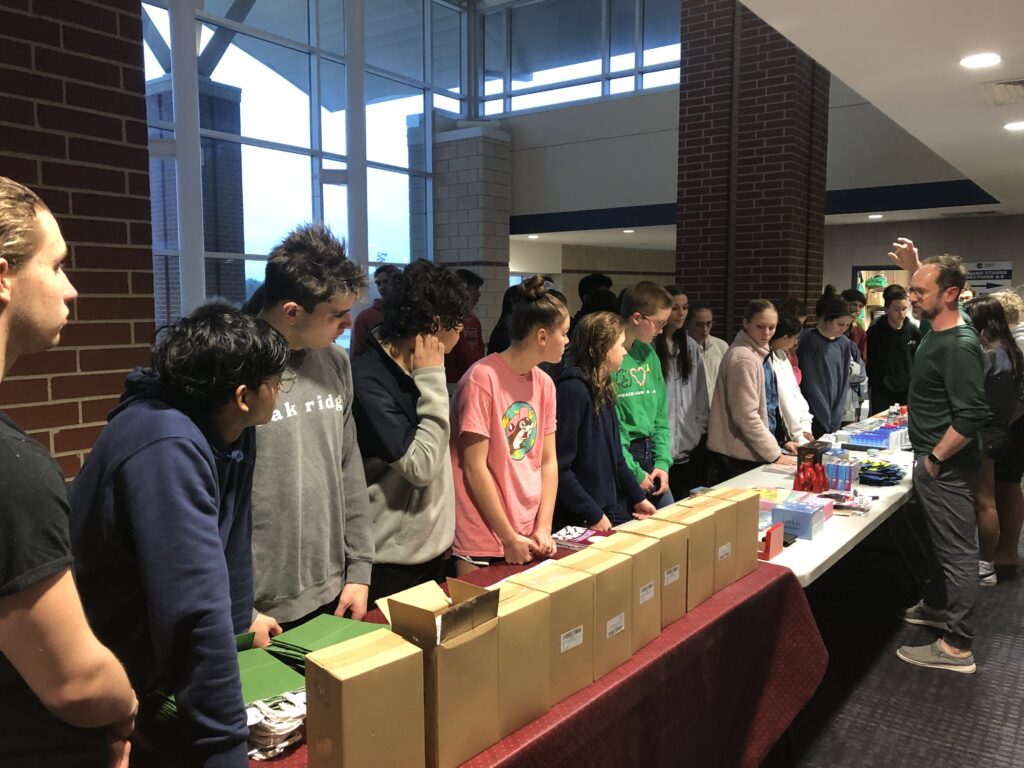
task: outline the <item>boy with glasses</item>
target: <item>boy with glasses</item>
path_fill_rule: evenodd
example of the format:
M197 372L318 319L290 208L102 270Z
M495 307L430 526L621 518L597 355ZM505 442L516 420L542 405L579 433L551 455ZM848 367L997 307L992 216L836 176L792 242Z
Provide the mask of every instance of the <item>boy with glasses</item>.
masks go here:
M251 487L255 462L255 427L271 419L289 350L283 337L265 323L223 304L202 307L165 330L153 350L152 369L137 369L128 376L125 392L71 488L71 536L76 578L91 626L125 664L133 686L141 695L162 686L174 694L197 764L246 767L248 730L236 658L236 634L253 631L264 646L280 629L273 618L253 614Z
M652 343L667 324L673 305L670 294L652 281L643 281L627 289L622 296L621 315L625 322L625 347L627 351L619 370L613 374L616 396L616 405L622 448L627 466L654 505L661 508L674 502L668 487L668 471L673 462L668 418L666 385L660 361Z

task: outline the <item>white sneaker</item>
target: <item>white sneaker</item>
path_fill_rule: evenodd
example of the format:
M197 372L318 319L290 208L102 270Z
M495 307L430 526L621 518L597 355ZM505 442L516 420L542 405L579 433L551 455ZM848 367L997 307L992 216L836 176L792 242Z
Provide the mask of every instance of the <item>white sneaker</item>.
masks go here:
M994 563L990 561L983 561L979 560L979 580L981 586L989 587L997 585L997 576L995 570Z

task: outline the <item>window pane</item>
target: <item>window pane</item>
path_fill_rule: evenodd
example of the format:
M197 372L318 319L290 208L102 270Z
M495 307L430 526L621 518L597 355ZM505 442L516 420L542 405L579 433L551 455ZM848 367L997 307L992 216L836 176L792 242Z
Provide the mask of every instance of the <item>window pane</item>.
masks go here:
M144 62L145 76L147 83L169 74L171 70L171 62L169 44L170 37L169 28L169 16L167 10L143 3Z
M341 53L345 53L345 25L344 21L345 7L345 0L319 0L319 46L324 49Z
M346 111L346 97L345 66L332 60L321 59L320 71L321 81L321 142L324 151L343 155L347 154Z
M177 215L177 198L175 158L158 156L150 153L149 164L153 249L158 250L178 250Z
M462 93L462 48L461 15L458 11L434 4L432 8L432 60L433 76L432 81L435 88L447 90L457 94Z
M238 35L227 29L202 25L202 51L199 57L200 121L203 128L304 147L310 147L309 114L309 57L305 54L244 35Z
M425 167L424 146L424 98L421 90L367 73L365 81L366 115L366 151L369 160L402 167L411 167L420 169Z
M463 101L446 96L439 93L435 93L433 98L434 108L441 109L459 115L463 115Z
M245 286L246 300L251 298L256 289L263 284L265 278L266 264L266 260L252 260L246 259L244 263Z
M222 299L236 306L241 306L248 297L246 281L246 261L242 259L227 259L207 257L204 260L205 271L206 299Z
M601 97L601 85L599 81L565 88L546 91L511 98L511 109L515 111L568 102L583 99Z
M636 45L636 0L610 0L610 15L611 71L617 71L634 67Z
M484 102L484 114L488 115L501 114L504 110L504 102L502 98L489 100Z
M323 216L324 222L338 238L347 239L348 231L348 197L346 184L326 184L322 184L323 201ZM327 160L323 160L323 166L324 170L333 169L344 170L347 164Z
M507 60L505 15L501 11L484 17L483 45L484 49L484 94L490 95L502 92L504 85L504 76Z
M418 198L423 187L423 179L411 177L405 174L369 168L367 174L368 218L368 254L370 262L384 262L402 264L410 262L411 237L414 232L418 237L426 230L422 221L426 219L418 211Z
M418 80L424 80L423 63L423 0L373 0L365 4L365 59L368 64Z
M563 0L557 3L545 3L515 8L511 11L512 42L511 77L513 90L600 74L602 65L602 0Z
M681 8L679 0L644 0L644 51L643 64L647 65L680 60L680 38Z
M632 75L628 77L616 78L611 80L609 90L611 94L615 94L634 91L635 87L635 79Z
M206 0L201 4L196 4L208 13L301 42L309 42L309 26L307 8L307 1L283 3L278 0L257 0L253 3L245 2L240 3L235 0ZM247 10L242 10L247 6L252 6Z
M672 85L678 85L680 81L680 68L674 68L650 73L643 74L643 89Z
M267 254L297 224L308 221L312 218L311 168L309 156L203 138L203 201L206 250L233 253Z

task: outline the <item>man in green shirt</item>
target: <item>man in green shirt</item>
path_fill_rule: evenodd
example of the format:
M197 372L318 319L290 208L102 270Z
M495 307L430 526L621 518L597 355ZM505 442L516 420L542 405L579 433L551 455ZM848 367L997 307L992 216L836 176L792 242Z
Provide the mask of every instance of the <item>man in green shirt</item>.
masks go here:
M898 658L915 665L970 674L977 670L971 650L979 585L977 524L973 497L979 458L975 435L988 419L980 343L973 329L964 323L956 303L966 281L966 272L959 257L944 255L921 262L911 240L900 238L890 256L913 275L908 293L915 318L930 321L932 330L919 344L912 368L908 401L910 441L917 459L913 475L914 485L926 522L933 549L929 578L923 599L903 613L906 622L942 629L942 637L932 644L918 647L904 646L897 651Z

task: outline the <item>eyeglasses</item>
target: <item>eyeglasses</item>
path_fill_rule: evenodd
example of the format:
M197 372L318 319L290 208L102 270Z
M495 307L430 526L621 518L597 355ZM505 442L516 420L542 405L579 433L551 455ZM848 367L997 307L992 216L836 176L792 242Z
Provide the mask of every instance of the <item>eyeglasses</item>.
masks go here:
M656 321L649 316L641 314L641 316L651 322L656 329L661 330L667 325L668 320Z
M280 392L285 394L289 393L297 380L297 375L294 373L285 373L278 379L277 387Z

